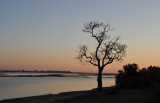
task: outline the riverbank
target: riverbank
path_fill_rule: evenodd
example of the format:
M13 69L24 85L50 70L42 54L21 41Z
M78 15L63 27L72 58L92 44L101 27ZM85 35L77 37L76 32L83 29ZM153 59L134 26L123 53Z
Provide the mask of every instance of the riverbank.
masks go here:
M110 103L152 103L152 96L150 92L152 92L153 91L142 89L118 89L115 87L105 87L104 89L103 87L103 92L99 93L98 93L96 89L84 91L80 91L68 92L57 94L51 94L45 95L35 96L20 98L4 100L0 101L0 103L107 103L105 102Z

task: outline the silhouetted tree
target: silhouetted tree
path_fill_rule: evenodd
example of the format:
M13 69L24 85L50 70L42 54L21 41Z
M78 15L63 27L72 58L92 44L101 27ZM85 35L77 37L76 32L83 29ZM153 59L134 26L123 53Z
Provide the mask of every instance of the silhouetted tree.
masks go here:
M98 44L96 48L95 47L95 51L91 52L88 51L88 47L85 45L83 45L79 46L79 54L77 58L82 62L83 61L84 61L98 67L98 76L97 80L98 84L98 91L102 91L102 72L105 66L111 63L116 60L118 61L122 61L124 56L125 56L126 52L126 47L128 47L124 44L121 44L118 42L120 38L121 37L116 37L112 39L110 39L110 35L107 33L113 30L110 26L111 25L102 23L95 21L91 21L93 22L87 23L84 25L84 29L82 31L89 34L96 40Z

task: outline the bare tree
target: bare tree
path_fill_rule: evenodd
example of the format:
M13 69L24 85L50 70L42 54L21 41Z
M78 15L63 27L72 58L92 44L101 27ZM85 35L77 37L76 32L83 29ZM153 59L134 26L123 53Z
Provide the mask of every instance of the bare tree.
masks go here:
M111 29L110 25L108 24L101 23L96 21L91 21L93 22L87 23L84 25L84 29L82 31L91 35L97 42L98 43L96 48L94 52L90 52L88 51L88 47L85 45L83 45L79 46L79 53L77 57L81 62L84 61L98 67L98 75L97 79L98 85L98 91L102 91L102 72L105 66L113 62L114 61L122 61L124 56L125 56L126 52L126 47L128 47L124 44L121 44L118 42L120 38L121 37L116 37L112 39L111 39L109 34L108 33L114 29Z

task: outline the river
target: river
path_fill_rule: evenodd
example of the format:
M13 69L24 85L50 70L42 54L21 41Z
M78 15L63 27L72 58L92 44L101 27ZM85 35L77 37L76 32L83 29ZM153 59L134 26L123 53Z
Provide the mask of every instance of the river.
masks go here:
M73 77L0 77L0 100L6 99L17 98L22 97L39 95L50 94L56 94L62 92L74 91L85 90L89 90L97 87L97 81L95 76L90 77L92 78ZM106 87L115 85L115 78L103 78L103 86Z

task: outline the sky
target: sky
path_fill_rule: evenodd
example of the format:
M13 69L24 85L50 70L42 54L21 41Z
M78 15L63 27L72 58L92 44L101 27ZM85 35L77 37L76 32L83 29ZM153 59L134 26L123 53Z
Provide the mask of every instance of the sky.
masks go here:
M47 70L54 70L80 72L97 72L97 67L87 64L83 64L75 59L78 54L78 46L82 44L86 44L90 47L96 47L96 42L91 36L84 33L82 31L84 24L93 21L97 21L107 23L109 23L115 30L111 32L111 37L120 36L121 38L120 42L127 44L127 52L126 56L122 62L114 62L106 66L103 73L117 73L118 69L122 69L123 65L130 63L137 63L140 68L145 67L152 65L159 66L160 56L160 11L160 0L0 0L0 69L3 70Z

